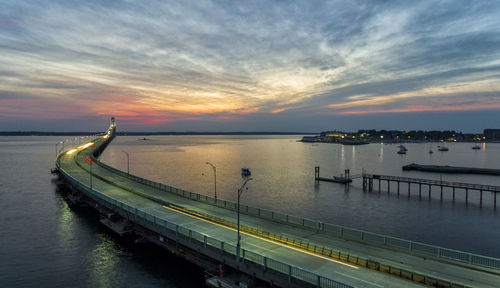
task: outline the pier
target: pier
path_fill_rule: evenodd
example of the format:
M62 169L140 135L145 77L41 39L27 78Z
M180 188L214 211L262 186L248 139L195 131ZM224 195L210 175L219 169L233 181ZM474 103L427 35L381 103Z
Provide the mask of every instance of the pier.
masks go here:
M402 177L397 176L381 175L364 173L362 174L363 182L363 190L373 191L373 184L374 180L378 180L378 191L381 192L381 181L387 181L387 192L390 192L391 187L391 183L397 183L397 193L400 194L400 184L405 183L407 187L407 193L409 198L410 196L411 184L418 185L419 198L422 196L422 185L427 186L428 197L431 198L432 187L438 187L440 192L440 200L443 200L443 188L445 187L452 188L452 192L453 202L456 198L456 189L460 189L465 191L465 202L468 203L469 199L469 192L474 191L479 194L480 208L483 204L483 192L488 192L493 193L493 205L496 209L497 201L497 194L500 193L500 186L487 185L464 183L436 180Z
M338 176L334 176L331 178L320 177L320 168L321 167L317 166L315 168L315 181L320 182L318 181L323 181L339 183L348 184L351 182L352 182L352 178L350 176L350 169L345 169L345 174L343 175Z
M401 168L404 170L412 170L429 172L444 173L453 173L472 174L495 175L500 175L500 169L477 168L471 167L444 166L436 165L424 165L412 163L412 164L405 165Z
M257 279L275 287L419 287L423 284L441 287L495 287L500 281L500 259L455 250L322 222L237 203L185 190L139 177L109 166L99 161L98 157L115 136L116 125L113 121L108 130L84 145L70 148L58 154L56 160L56 171L69 188L73 201L85 203L103 215L110 215L104 224L119 234L133 233L142 239L156 244L187 260L195 263L216 274L220 267L233 271L243 279ZM373 185L373 179L383 180L364 173L363 181ZM237 245L237 227L241 229L241 246ZM241 222L238 226L238 214Z

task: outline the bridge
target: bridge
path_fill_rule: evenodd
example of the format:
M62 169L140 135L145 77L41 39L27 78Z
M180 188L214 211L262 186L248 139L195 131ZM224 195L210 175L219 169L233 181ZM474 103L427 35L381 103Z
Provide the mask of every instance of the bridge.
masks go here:
M115 136L116 126L113 120L108 130L85 144L62 151L56 156L56 170L70 189L68 198L86 203L108 217L106 225L121 234L132 232L188 260L213 271L222 266L250 286L257 280L281 287L421 287L427 285L439 287L498 287L500 282L500 259L445 248L293 216L223 200L173 187L132 175L109 166L99 161L98 157ZM240 248L237 241L238 207L241 213L239 226L241 233ZM226 280L223 276L220 281Z

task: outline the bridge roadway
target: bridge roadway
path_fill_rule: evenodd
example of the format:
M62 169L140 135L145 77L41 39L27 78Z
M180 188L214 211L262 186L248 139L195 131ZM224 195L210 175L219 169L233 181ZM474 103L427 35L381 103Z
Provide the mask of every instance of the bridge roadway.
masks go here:
M236 232L234 228L175 209L170 208L150 199L159 199L166 203L171 203L188 211L195 211L236 224L236 212L187 198L152 187L111 171L104 166L93 164L92 169L92 186L94 190L166 220L222 241L236 245ZM473 287L500 287L500 276L498 272L487 269L472 269L464 265L457 265L450 262L428 259L404 253L352 241L348 241L321 233L252 216L241 214L241 225L312 243L319 246L336 249L364 257L377 262L425 275L452 282L458 285ZM332 258L323 256L248 233L242 233L241 244L243 249L286 263L334 280L356 287L422 287L422 284ZM81 149L63 151L58 158L59 168L82 183L90 185L89 163L83 157L93 158L92 152L107 139L100 138L94 140L94 144Z

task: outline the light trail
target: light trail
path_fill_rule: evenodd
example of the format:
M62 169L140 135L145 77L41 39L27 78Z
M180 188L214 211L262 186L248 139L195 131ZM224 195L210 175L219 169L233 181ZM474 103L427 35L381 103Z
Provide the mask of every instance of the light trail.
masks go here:
M333 259L310 252L297 248L274 241L265 238L252 234L246 232L240 231L240 233L255 238L274 244L290 249L306 254L319 258L340 264L346 266L356 269L359 269L359 267L349 264ZM210 223L224 228L232 231L236 231L236 229L231 228L196 216L174 209L170 207L166 206L163 205L162 207L178 213Z

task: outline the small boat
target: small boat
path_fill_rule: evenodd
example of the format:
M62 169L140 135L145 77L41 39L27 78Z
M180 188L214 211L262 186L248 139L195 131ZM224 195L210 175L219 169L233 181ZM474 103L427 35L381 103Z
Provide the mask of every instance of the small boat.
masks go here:
M429 154L433 154L433 151L431 150L429 150Z
M477 150L481 149L482 148L478 145L476 145L472 147L472 149Z
M248 169L250 168L241 168L241 172L242 176L250 176L251 174L250 170Z
M449 149L447 147L443 146L437 146L439 147L438 150L441 151L449 151Z
M348 183L352 182L352 179L348 178L346 179L343 175L343 174L340 176L333 176L333 179L329 180L332 182L341 183Z
M398 146L400 150L396 153L400 154L406 154L407 150L407 148L405 146L401 145L399 146Z

